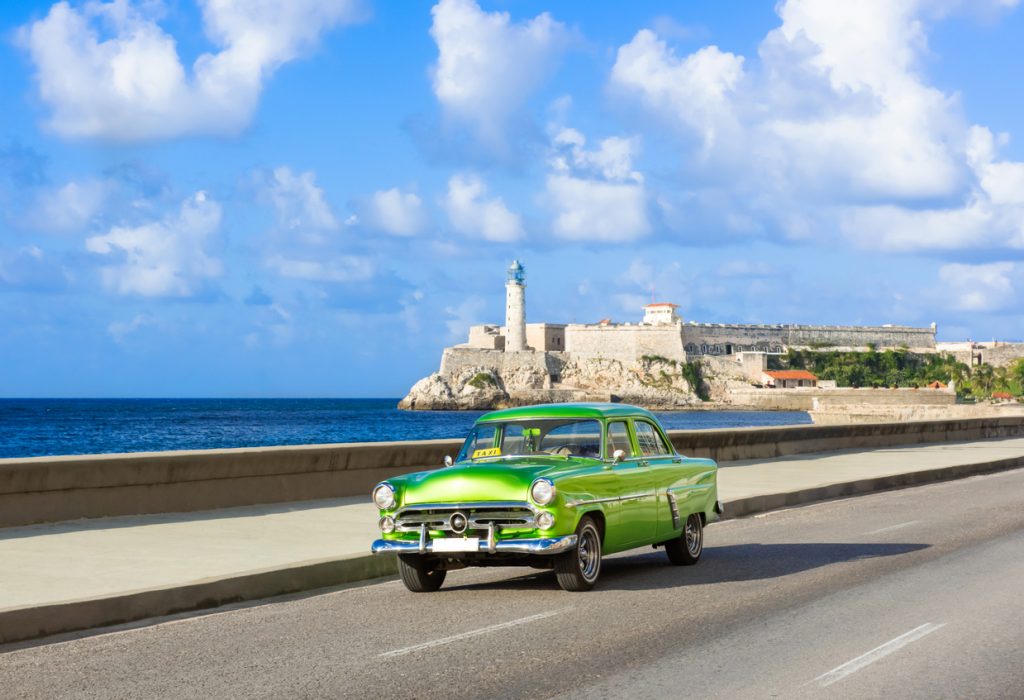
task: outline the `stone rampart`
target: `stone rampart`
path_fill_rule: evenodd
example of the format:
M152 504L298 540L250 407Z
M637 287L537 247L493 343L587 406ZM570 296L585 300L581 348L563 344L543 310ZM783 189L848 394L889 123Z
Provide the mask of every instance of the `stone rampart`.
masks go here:
M931 350L935 349L935 330L931 328L919 328L900 326L882 327L788 325L762 325L689 323L684 326L684 344L688 355L721 355L747 351L782 352L788 347L861 348L873 345L879 348L891 348L902 347Z
M454 455L460 447L460 440L301 446L107 455L93 455L0 460L0 527L74 519L138 514L206 510L246 505L320 499L368 494L375 483L392 475L440 467L445 455ZM721 462L770 458L790 454L932 442L963 441L1024 435L1024 417L874 424L813 426L669 432L672 441L683 455L711 457Z
M984 347L980 350L982 361L995 367L1004 367L1012 364L1024 357L1024 343L1005 343L997 345Z
M729 403L757 410L807 411L818 408L858 405L890 406L915 405L949 406L956 403L956 394L939 390L904 388L891 389L881 388L840 388L830 389L808 388L788 389L761 389L735 390L729 393Z
M654 326L590 326L574 324L566 327L565 332L566 351L576 357L584 359L611 359L626 362L635 362L644 356L658 356L679 361L686 361L682 338L682 327L678 325Z

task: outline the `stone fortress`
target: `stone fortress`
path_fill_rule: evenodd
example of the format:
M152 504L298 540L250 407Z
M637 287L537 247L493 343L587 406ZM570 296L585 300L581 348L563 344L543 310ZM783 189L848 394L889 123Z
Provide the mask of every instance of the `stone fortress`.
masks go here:
M753 361L763 364L768 354L785 352L787 348L880 349L901 347L920 352L936 352L936 324L923 328L888 325L876 327L838 326L720 324L684 322L673 303L652 303L645 306L643 319L636 323L614 323L607 319L594 324L526 323L526 277L522 263L514 260L507 272L505 325L473 325L466 343L444 349L439 371L419 381L398 406L409 409L480 409L533 403L583 400L624 401L654 408L681 408L700 402L685 371L686 363L701 359L729 369Z

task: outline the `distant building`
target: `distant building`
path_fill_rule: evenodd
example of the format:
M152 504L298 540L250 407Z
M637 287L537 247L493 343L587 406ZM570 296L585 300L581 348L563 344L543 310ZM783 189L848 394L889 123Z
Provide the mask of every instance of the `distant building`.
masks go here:
M762 382L765 386L784 389L805 387L812 388L817 385L818 379L814 374L805 370L768 370L762 373Z
M478 325L470 328L468 342L455 348L459 352L482 350L515 353L529 352L566 353L564 359L600 359L632 362L644 357L658 357L677 362L691 361L707 355L730 356L740 361L752 382L762 382L761 368L766 368L765 354L781 354L791 347L802 348L859 349L868 347L885 348L903 347L926 352L935 350L935 327L919 328L888 325L877 327L853 326L819 326L784 324L730 324L685 322L678 312L678 304L659 302L645 305L641 322L616 323L607 317L594 324L526 323L526 276L524 266L516 259L507 270L505 325ZM465 362L471 364L474 360L466 355Z
M682 319L678 315L676 311L678 305L671 303L660 302L648 304L643 307L644 311L643 324L656 326L661 325L673 325L682 323Z

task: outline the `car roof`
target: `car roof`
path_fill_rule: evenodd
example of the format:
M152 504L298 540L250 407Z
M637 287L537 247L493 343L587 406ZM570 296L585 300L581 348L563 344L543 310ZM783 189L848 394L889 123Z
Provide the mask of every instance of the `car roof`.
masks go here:
M644 409L627 404L599 403L560 403L558 404L543 404L499 410L485 414L479 418L477 422L486 422L502 420L514 420L548 418L613 418L644 417L654 419L654 415Z

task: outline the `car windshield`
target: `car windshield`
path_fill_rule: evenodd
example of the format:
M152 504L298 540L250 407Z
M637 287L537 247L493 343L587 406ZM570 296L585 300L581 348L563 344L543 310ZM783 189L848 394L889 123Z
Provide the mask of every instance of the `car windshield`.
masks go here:
M529 455L554 455L568 457L578 457L601 458L601 424L596 420L558 419L535 419L503 422L487 422L475 426L467 438L459 455L458 461Z

